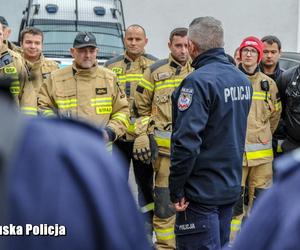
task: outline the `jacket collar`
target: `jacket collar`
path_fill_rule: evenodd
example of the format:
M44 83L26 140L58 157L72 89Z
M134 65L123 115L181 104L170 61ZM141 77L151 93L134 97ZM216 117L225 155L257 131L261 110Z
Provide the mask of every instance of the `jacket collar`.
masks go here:
M230 63L227 58L226 56L223 48L215 48L204 52L197 56L193 61L191 66L196 69L197 69L207 64L214 62L219 61L219 62Z
M248 73L243 67L241 62L238 66L239 69L245 74L249 76L255 75L256 73L260 71L259 66L257 66L253 73Z
M276 65L276 66L273 74L269 75L268 75L264 72L264 68L262 64L261 62L259 66L261 71L262 72L271 78L276 81L280 75L283 71L280 67L279 62Z
M96 62L91 68L87 69L83 69L77 68L75 61L73 61L72 67L73 71L73 75L89 76L90 77L94 76L96 73L98 68L98 64Z

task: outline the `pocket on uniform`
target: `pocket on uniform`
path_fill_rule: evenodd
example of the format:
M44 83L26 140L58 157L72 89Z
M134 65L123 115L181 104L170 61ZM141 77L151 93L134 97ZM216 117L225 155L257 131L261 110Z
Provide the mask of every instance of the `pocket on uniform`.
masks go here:
M262 122L264 123L268 121L270 119L271 115L271 109L270 105L272 105L270 102L270 104L264 101L264 103L262 115L261 118L262 116Z
M187 208L187 210L186 211L177 213L176 217L175 230L175 234L178 235L184 235L200 233L204 233L208 232L209 228L209 220L207 216L203 215L196 214L192 209Z

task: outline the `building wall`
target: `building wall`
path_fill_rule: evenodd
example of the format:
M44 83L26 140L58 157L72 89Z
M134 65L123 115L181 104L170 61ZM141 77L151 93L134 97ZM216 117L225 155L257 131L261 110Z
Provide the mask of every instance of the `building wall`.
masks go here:
M166 57L168 54L167 41L170 31L174 28L180 26L187 26L191 22L193 18L201 16L213 16L222 21L225 32L225 48L228 53L232 54L234 50L240 43L243 38L249 35L254 35L260 37L269 34L273 34L279 37L282 41L284 51L297 51L298 23L298 0L289 0L285 1L279 0L254 0L250 2L243 0L187 0L183 1L177 0L123 0L126 25L137 23L142 25L146 30L149 40L147 51L159 57ZM8 1L4 0L0 0L1 7L0 10L0 15L4 15L13 29L11 40L16 40L23 9L24 9L28 0L14 0Z
M261 37L268 34L273 34L279 37L282 41L284 50L289 51L295 51L297 47L298 11L298 0L289 0L285 1L279 0L255 0L251 1L239 0L187 0L183 1L175 0L125 0L124 5L126 17L126 25L138 23L145 27L147 33L149 38L148 51L160 57L164 57L168 55L167 41L170 31L174 28L180 26L187 26L191 22L193 18L201 16L213 16L222 21L225 32L225 48L228 53L232 53L244 37L251 35Z

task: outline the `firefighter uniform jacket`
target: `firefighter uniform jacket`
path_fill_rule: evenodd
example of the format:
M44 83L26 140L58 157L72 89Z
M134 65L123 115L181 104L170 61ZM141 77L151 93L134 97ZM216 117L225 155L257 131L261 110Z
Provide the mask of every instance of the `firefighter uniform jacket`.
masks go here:
M32 83L37 94L38 94L39 90L41 86L52 71L59 69L59 65L55 61L47 59L42 55L41 55L40 59L37 61L33 63L26 61L26 63L30 72L31 78Z
M246 165L250 167L272 162L273 158L272 143L272 135L277 127L280 118L281 110L281 104L276 83L270 78L261 72L257 72L253 75L247 76L252 84L253 91L252 102L248 118L246 140L244 159L244 166ZM269 91L263 90L263 81L269 85Z
M28 70L22 57L17 53L9 49L4 43L0 50L0 74L3 76L9 77L13 79L10 89L11 93L13 96L16 103L26 115L35 116L37 115L37 106L36 99L28 98L28 96L32 96L34 93L34 89L31 82L30 83L30 78Z
M73 61L73 65L52 72L46 82L41 88L39 93L38 104L39 112L45 116L51 116L56 114L60 117L67 117L84 120L89 122L97 127L106 126L113 130L117 137L122 136L126 131L128 124L128 103L123 92L121 90L118 85L116 76L112 71L96 65L89 69L78 69Z
M137 122L146 126L137 126L138 132L141 133L143 132L154 133L155 138L161 153L170 155L170 141L172 129L172 103L171 96L175 89L180 85L182 81L193 69L188 61L184 67L180 64L170 55L168 59L159 60L146 70L143 77L136 88L135 97L135 103L141 122Z
M117 57L113 58L105 63L105 67L110 69L117 74L118 80L122 89L126 94L129 105L130 112L130 116L129 118L130 124L127 131L126 136L126 140L131 141L136 137L136 125L135 121L136 115L134 104L134 94L138 83L142 77L145 70L158 59L150 54L143 54L138 58L134 62L129 56L128 58L127 54L125 50L125 54Z
M9 40L5 40L7 41L4 41L4 45L5 43L9 49L14 51L15 52L19 54L22 54L22 48L16 45L10 41Z

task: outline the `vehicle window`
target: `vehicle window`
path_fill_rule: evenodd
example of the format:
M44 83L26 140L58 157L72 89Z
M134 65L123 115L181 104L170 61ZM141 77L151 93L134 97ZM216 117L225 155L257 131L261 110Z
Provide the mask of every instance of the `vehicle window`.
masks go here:
M287 58L281 58L280 61L280 67L286 70L292 67L296 66L300 64L300 61L285 59Z
M51 57L70 56L69 49L73 46L73 42L76 35L79 31L86 31L93 32L96 37L98 45L100 49L99 51L98 58L109 58L113 56L121 54L123 51L123 42L120 33L119 29L111 27L98 27L91 25L77 25L77 31L75 25L45 25L43 24L34 26L40 29L44 32L44 54Z

